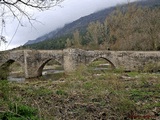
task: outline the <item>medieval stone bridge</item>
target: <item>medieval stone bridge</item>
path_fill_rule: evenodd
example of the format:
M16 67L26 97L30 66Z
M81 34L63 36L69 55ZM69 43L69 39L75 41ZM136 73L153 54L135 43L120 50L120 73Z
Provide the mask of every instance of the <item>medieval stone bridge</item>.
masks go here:
M79 49L65 49L63 50L16 50L0 52L0 68L3 69L7 69L12 63L16 61L17 62L21 65L24 70L25 76L25 78L29 78L41 76L43 68L47 62L53 59L60 63L63 67L65 71L65 72L69 72L74 71L77 67L77 66L81 64L85 64L86 65L99 58L103 58L107 60L112 66L114 68L122 68L128 71L138 70L143 69L146 65L151 63L155 64L160 62L160 52L156 51L146 51L148 52L140 51L107 51L93 50L95 51L89 50L87 51Z

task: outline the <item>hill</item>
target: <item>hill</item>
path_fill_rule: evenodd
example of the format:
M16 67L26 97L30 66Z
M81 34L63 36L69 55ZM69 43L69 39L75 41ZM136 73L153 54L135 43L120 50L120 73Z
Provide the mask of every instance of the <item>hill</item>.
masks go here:
M75 30L79 30L82 34L83 33L85 32L87 27L91 22L100 21L102 23L110 13L111 13L118 7L111 7L97 12L81 18L77 20L72 22L72 23L67 24L62 28L55 30L45 35L40 37L35 40L31 40L27 42L24 46L25 46L36 49L45 49L47 48L43 48L44 44L49 44L49 43L54 41L55 44L52 46L47 49L59 49L59 48L63 49L65 47L64 44L57 47L56 48L57 44L62 43L60 42L64 43L64 39L70 38L73 33ZM142 6L155 7L160 6L160 1L158 0L143 0L135 3L137 4L138 5ZM125 5L121 6L119 7L124 7ZM34 44L35 45L37 46L35 48ZM132 3L132 4L136 4L134 3ZM35 44L36 42L38 44Z
M37 38L36 40L29 40L25 45L36 43L46 40L50 39L53 38L51 39L57 38L61 36L63 36L67 34L70 34L77 29L81 31L85 30L89 23L91 22L100 21L104 21L106 17L107 16L116 8L114 7L110 7L112 8L108 8L97 12L89 15L87 16L81 17L81 18L77 20L72 22L72 23L67 24L62 28L61 28L54 30L47 34Z

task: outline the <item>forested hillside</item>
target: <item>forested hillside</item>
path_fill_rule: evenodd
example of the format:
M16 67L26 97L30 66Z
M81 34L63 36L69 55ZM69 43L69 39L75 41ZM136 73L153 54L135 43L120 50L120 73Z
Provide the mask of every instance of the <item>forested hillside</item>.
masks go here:
M67 24L62 28L57 29L47 34L40 37L35 40L29 40L25 45L36 43L51 39L54 40L57 38L59 39L59 37L65 36L66 34L66 37L69 33L71 35L74 31L78 29L80 31L86 31L86 29L89 23L92 22L100 21L103 22L110 13L114 11L113 10L116 8L114 7L110 7L112 8L108 8L97 12L89 15L87 16L81 17L81 18L77 20Z
M114 10L110 15L105 16L105 20L100 19L98 22L98 18L94 18L97 20L89 23L85 29L75 29L72 35L69 33L67 33L63 36L55 38L51 38L48 40L34 44L24 46L26 47L24 48L41 49L63 49L69 47L75 48L90 49L101 49L122 50L160 50L160 34L159 36L160 30L160 1L158 0L153 0L152 2L150 0L146 1L143 1L137 4L131 4L120 6L111 9ZM80 18L83 19L85 18Z

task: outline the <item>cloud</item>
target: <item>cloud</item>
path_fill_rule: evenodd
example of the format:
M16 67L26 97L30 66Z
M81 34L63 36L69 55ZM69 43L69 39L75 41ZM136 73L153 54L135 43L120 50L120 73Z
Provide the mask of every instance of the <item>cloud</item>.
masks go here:
M23 27L21 26L19 26L17 31L15 35L15 31L16 31L18 24L18 22L14 20L12 20L9 22L7 22L4 34L5 36L9 36L7 38L8 42L10 42L9 47L6 49L16 47L22 45L28 41L28 40L32 40L60 27L62 27L67 23L71 22L83 16L85 16L102 9L109 7L114 6L118 4L126 3L129 0L111 0L113 1L105 0L65 0L61 5L61 7L55 7L50 10L39 12L34 11L34 16L39 22L33 21L33 23L34 27L30 25L27 19L22 19ZM136 0L130 0L130 2L134 1ZM13 39L11 38L14 37ZM2 51L2 46L1 49Z

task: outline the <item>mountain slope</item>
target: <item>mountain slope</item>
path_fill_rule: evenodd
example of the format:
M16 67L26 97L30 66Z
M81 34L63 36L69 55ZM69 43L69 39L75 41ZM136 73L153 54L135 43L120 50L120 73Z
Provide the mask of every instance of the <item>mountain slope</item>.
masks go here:
M54 39L68 34L72 34L74 30L75 31L77 28L80 31L85 31L86 29L86 28L90 22L93 22L98 21L103 22L110 13L116 9L116 7L110 7L112 8L108 8L97 12L81 18L77 20L72 22L72 23L67 24L62 28L55 30L47 34L40 37L35 40L29 40L25 45L33 44L36 43L51 39L54 40ZM142 0L134 3L138 4L136 5L145 6L152 7L156 6L160 6L160 0Z
M40 37L35 40L30 40L24 45L36 43L52 38L52 39L68 34L70 34L77 29L80 30L85 30L85 29L91 21L92 22L99 21L104 21L106 19L106 15L107 16L116 8L114 7L110 7L112 8L108 8L100 11L81 18L77 20L72 22L72 23L67 24L62 28L55 30L45 35Z

